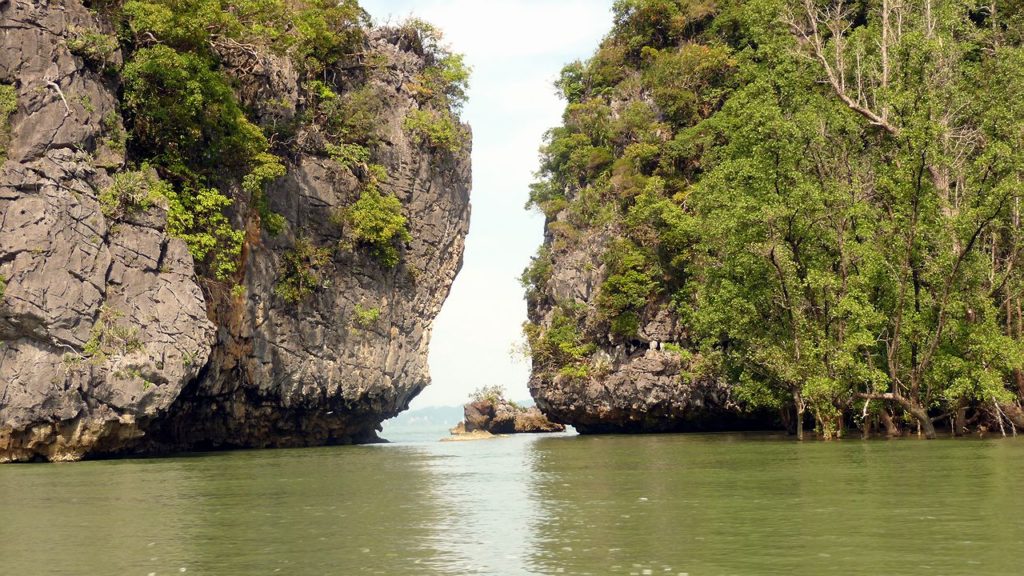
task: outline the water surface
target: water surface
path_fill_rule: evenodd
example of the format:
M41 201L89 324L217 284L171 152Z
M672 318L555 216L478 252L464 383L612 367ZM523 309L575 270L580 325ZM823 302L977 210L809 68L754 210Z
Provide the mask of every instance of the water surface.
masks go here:
M0 573L15 575L93 575L206 574L210 575L503 574L1020 574L1024 563L1024 499L1018 490L1024 475L1024 439L983 440L796 442L785 438L747 435L572 436L524 436L465 443L436 443L437 435L397 434L393 445L220 453L176 458L0 467Z

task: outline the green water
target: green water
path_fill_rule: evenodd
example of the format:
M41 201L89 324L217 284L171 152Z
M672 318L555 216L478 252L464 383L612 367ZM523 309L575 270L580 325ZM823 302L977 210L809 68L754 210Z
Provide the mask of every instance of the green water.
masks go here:
M1024 569L1024 440L853 441L799 444L787 439L735 435L596 437L517 437L469 443L407 442L394 445L227 453L179 458L0 467L0 575L97 575L200 574L205 575L490 574L1020 574Z

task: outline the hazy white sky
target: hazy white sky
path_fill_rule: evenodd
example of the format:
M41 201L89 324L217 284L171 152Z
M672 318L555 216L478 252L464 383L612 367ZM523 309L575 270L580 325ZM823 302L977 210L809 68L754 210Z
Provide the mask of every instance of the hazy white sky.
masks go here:
M526 320L525 304L518 278L542 240L543 216L524 210L537 162L543 131L558 124L564 104L556 95L552 85L563 65L575 59L589 57L611 25L611 0L361 0L361 4L379 23L400 21L413 14L440 27L453 50L464 54L473 71L469 97L462 116L474 131L472 215L464 266L435 325L430 354L432 384L413 402L412 407L460 404L479 386L502 384L513 399L527 399L528 363L511 355L512 346L521 340L521 325Z

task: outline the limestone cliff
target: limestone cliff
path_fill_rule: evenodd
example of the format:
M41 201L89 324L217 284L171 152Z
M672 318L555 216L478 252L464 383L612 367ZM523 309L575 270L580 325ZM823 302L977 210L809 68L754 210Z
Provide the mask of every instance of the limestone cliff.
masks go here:
M914 431L929 439L946 427L953 435L998 430L1004 435L1024 421L1024 340L1017 260L1019 173L997 170L987 158L1009 158L1019 147L1005 126L1024 126L1024 111L1002 109L1022 91L1020 6L998 12L966 9L934 15L930 3L862 3L849 12L831 3L727 0L624 0L613 3L611 28L590 59L569 63L555 83L566 103L561 124L548 131L529 203L547 216L544 245L525 275L530 321L526 328L533 365L530 387L538 406L554 420L574 425L580 432L708 430L785 427L801 440L807 427L822 438ZM960 134L976 135L969 146L953 146ZM955 122L934 110L959 110ZM967 212L966 206L992 206L985 212ZM990 197L999 186L1014 192Z
M538 180L531 188L530 204L546 216L544 244L523 277L530 319L525 328L533 364L529 387L537 405L551 420L574 426L580 433L721 430L773 424L761 414L747 409L736 397L734 381L699 344L688 322L696 302L689 291L696 229L688 201L701 167L697 156L706 144L694 126L717 110L733 81L735 61L711 25L719 9L714 4L671 1L618 2L614 8L614 25L591 59L569 63L555 84L567 104L560 125L547 132Z
M601 260L613 235L607 230L592 230L585 240L570 244L558 241L552 231L568 214L562 213L549 220L542 254L538 259L550 271L540 286L534 285L527 297L529 319L536 330L533 334L533 368L528 387L538 407L553 421L574 426L581 433L702 431L743 428L758 425L758 418L744 418L731 396L732 388L725 379L713 376L692 377L691 360L684 359L680 345L688 342L686 329L665 301L652 301L644 306L636 333L627 337L613 334L598 305L600 289L610 272ZM552 346L550 335L564 330L568 325L573 328L568 344L586 358L585 370L576 371L570 358L555 359L543 348Z
M112 32L111 23L76 0L0 2L0 82L15 88L17 105L7 124L6 155L0 182L0 461L53 460L202 448L296 446L372 441L380 422L399 413L428 384L427 351L432 324L461 265L469 217L470 169L468 127L459 147L434 147L409 132L405 118L421 106L414 80L429 64L430 56L401 29L368 30L361 51L375 59L372 72L340 61L323 71L340 93L369 86L376 101L374 163L386 169L380 192L398 198L411 240L397 245L399 264L390 267L347 239L337 214L355 202L364 186L358 169L340 166L317 146L317 127L298 123L283 157L288 172L267 185L263 202L284 219L275 235L260 225L256 200L235 187L224 188L234 203L224 211L234 228L245 233L235 273L225 282L201 273L185 241L167 232L167 201L158 199L136 211L105 215L100 195L137 160L116 141L124 134L120 82L121 50L112 51L101 68L68 47L71 39ZM302 75L286 56L244 45L238 51L224 44L218 57L241 102L258 125L299 116L308 105ZM317 247L324 256L311 265L314 283L301 298L285 298L275 289L289 271L289 258L300 244Z

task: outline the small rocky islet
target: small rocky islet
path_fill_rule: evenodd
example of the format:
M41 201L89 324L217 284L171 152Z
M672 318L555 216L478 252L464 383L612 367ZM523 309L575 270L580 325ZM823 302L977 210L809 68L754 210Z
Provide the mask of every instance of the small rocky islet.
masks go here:
M504 390L497 387L487 387L474 394L472 400L463 406L464 419L451 429L452 439L472 439L487 438L496 435L564 432L567 428L562 424L552 422L535 406L524 406L504 398Z

